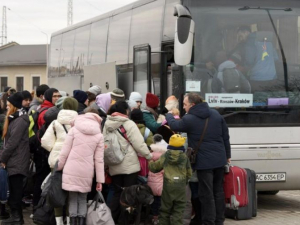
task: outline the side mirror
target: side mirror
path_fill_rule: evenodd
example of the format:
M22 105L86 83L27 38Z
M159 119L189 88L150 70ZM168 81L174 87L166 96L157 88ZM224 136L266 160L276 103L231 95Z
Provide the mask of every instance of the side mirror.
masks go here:
M181 5L176 5L174 15L179 17L178 18L176 22L175 33L175 47L174 45L175 63L178 65L183 66L189 64L191 60L194 36L195 24L191 17L190 13L189 13L188 9Z

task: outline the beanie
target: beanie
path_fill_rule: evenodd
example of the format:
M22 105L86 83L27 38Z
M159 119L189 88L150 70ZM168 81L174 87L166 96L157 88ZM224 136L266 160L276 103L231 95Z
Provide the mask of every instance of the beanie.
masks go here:
M165 103L165 108L169 111L170 111L175 108L177 108L178 110L179 104L178 99L173 95L168 98L167 99Z
M55 105L57 108L62 109L63 108L63 104L64 100L68 97L64 97L66 96L60 98L56 101Z
M114 89L111 93L111 98L116 101L123 100L125 100L125 95L123 91L124 90L122 90L118 88Z
M142 95L140 93L136 92L132 92L130 95L129 100L132 100L136 102L138 101L142 102L143 100Z
M159 98L155 95L151 93L147 93L146 98L146 105L151 108L157 108L159 104Z
M56 89L54 88L50 88L46 90L44 94L44 99L52 103L52 99L53 93L58 92L60 92Z
M88 94L87 96L86 92L79 90L74 90L73 93L74 98L80 103L84 104L88 97Z
M137 101L132 100L128 100L126 101L129 106L131 109L136 108L138 108L138 106L136 102Z
M100 86L96 85L93 86L88 89L88 92L92 93L97 96L97 95L101 94L101 90L102 91Z
M62 97L66 97L67 95L68 94L64 91L59 91L59 92Z
M67 97L63 102L62 108L68 110L72 110L77 111L78 109L78 102L75 98L71 97Z
M180 136L182 135L176 134L175 134L171 136L169 142L169 146L174 147L180 147L184 146L186 139L187 138Z
M15 107L19 109L23 108L22 107L23 96L21 92L16 92L16 93L8 97L7 101L8 101Z
M143 117L143 112L139 109L134 109L132 110L130 116L131 114L131 120L135 122L136 123L144 124L145 123Z
M32 100L32 96L30 92L26 90L24 91L22 91L23 99L26 100L24 99L28 99Z

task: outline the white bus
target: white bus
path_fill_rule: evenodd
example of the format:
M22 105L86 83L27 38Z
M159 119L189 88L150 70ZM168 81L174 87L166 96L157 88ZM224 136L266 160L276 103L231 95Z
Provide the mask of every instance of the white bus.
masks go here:
M137 91L144 95L149 91L159 96L162 104L169 95L173 94L181 100L186 92L199 92L212 108L216 108L225 118L230 130L233 165L254 169L257 174L257 190L275 193L279 190L287 190L300 189L300 173L298 169L300 162L300 29L300 2L295 0L153 0L141 0L124 7L63 29L52 34L49 56L48 75L49 85L70 92L78 87L86 90L91 84L100 84L105 92L110 91L117 86L125 91L126 97L133 91Z

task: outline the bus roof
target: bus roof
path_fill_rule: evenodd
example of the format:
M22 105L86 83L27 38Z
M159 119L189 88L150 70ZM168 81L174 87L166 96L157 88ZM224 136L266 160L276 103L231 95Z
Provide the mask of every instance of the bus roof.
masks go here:
M87 24L88 24L105 19L122 13L130 10L141 6L152 2L156 1L158 0L139 0L137 1L132 3L117 9L111 11L100 15L96 17L77 23L73 25L60 30L53 33L51 36L52 37L66 32L83 26Z

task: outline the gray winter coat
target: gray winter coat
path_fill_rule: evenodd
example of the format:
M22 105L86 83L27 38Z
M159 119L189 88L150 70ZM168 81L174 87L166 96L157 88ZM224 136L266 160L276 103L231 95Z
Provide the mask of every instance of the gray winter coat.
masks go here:
M29 137L28 131L29 123L29 119L28 115L21 115L15 119L10 122L6 136L4 140L4 145L1 151L0 161L5 164L9 176L20 174L27 176L29 167L30 160Z

